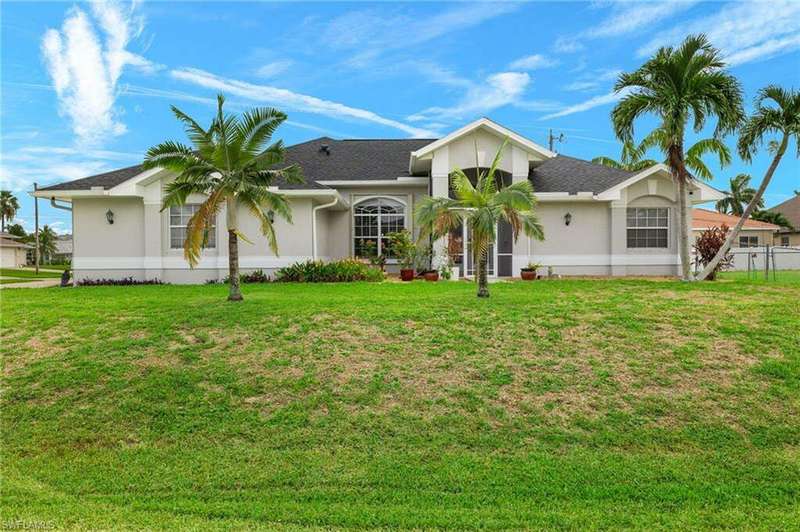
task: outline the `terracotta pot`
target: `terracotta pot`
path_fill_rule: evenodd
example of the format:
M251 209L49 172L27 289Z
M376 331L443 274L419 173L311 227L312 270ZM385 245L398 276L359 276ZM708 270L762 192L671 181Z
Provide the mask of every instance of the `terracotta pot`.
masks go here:
M439 280L439 272L437 271L430 271L424 273L424 277L426 281L429 281L434 282Z
M529 281L538 279L537 278L537 274L535 270L523 270L525 269L521 270L521 276L523 280L529 280Z
M400 277L402 281L412 281L414 277L414 270L412 269L401 269L400 272Z

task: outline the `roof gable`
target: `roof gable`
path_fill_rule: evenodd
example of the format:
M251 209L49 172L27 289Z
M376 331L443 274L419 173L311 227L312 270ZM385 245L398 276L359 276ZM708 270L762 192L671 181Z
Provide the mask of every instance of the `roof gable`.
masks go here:
M778 212L784 215L785 218L796 228L800 228L800 195L795 195L794 197L776 206L769 209L768 210L772 212Z

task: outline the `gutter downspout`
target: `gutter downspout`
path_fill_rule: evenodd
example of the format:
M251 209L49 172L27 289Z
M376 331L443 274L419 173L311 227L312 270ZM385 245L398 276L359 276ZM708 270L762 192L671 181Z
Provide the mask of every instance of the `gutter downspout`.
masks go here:
M50 200L51 206L55 208L64 210L72 212L72 207L70 207L62 205L57 204L56 201L55 197L51 197Z
M326 209L334 206L338 203L339 199L338 194L332 202L325 204L319 205L312 208L312 260L317 261L317 211L322 209Z

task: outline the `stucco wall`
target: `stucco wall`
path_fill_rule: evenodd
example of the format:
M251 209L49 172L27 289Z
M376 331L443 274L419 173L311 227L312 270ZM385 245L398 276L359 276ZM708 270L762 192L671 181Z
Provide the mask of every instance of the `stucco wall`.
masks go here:
M4 247L0 249L0 266L7 268L15 268L25 266L26 262L26 249L13 247Z
M775 233L773 240L773 245L779 246L782 245L782 237L789 237L789 246L800 247L800 232L794 232L792 233Z
M141 198L75 198L73 202L73 264L76 269L89 265L97 268L141 267L144 256L144 205ZM113 213L114 224L107 223L106 214L110 209Z

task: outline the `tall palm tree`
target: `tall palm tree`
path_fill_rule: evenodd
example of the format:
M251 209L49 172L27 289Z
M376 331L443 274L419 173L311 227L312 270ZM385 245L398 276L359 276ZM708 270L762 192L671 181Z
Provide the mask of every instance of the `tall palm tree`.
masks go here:
M713 137L718 140L738 127L743 116L741 87L737 79L723 70L725 65L718 50L712 47L704 35L688 36L678 48L664 47L634 72L621 74L615 85L615 91L628 91L612 111L612 121L616 136L624 142L633 140L635 120L651 113L659 118L663 137L659 143L667 156L667 163L678 188L679 234L682 279L691 280L689 257L690 252L687 220L688 216L688 185L692 177L687 168L687 154L684 148L686 128L690 121L696 133L702 130L711 116L716 117L717 121Z
M56 245L57 235L48 225L44 225L39 232L39 256L44 258L45 263L51 263L52 255L56 253L57 249Z
M2 190L0 193L0 232L5 232L5 222L14 218L20 207L17 199L9 190Z
M749 186L751 178L749 174L742 173L730 179L730 190L727 196L716 203L716 210L722 213L728 213L737 216L742 216L745 206L752 200L756 193L755 189ZM756 207L760 209L764 207L763 198Z
M496 173L508 140L505 139L488 170L477 169L477 179L474 185L463 170L455 169L451 174L449 182L456 198L425 197L416 208L415 216L420 227L419 241L442 238L466 224L472 240L473 263L477 265L478 297L489 297L487 278L488 250L495 241L498 221L505 220L510 224L515 242L520 232L540 240L544 238L543 229L534 211L536 200L531 183L527 180L504 186L497 182Z
M636 172L643 170L658 163L654 160L643 158L648 150L655 147L666 153L668 146L668 136L662 128L656 128L637 146L629 141L624 142L620 162L604 156L594 158L592 162L606 166ZM713 174L705 163L703 157L709 154L716 154L722 167L727 166L731 161L730 149L721 141L713 138L699 140L686 151L685 165L696 176L708 180L713 179ZM668 160L663 161L667 164Z
M174 141L164 142L148 150L143 166L147 168L165 168L178 174L175 180L166 186L162 209L185 204L189 194L201 194L207 197L187 224L184 256L192 268L198 263L208 230L213 224L214 217L225 204L228 236L229 278L229 301L242 301L239 280L238 251L238 238L248 241L238 228L238 208L243 205L260 221L260 228L273 252L278 253L272 212L291 222L291 208L285 196L269 190L278 178L291 182L303 182L301 171L296 164L276 169L285 159L285 148L281 140L269 144L273 133L286 118L285 114L273 108L255 108L239 116L223 113L224 97L221 93L217 98L218 102L217 112L208 129L204 129L193 119L174 106L171 111L184 126L193 148Z
M757 207L779 164L787 149L790 140L794 139L797 144L797 156L800 157L800 91L770 85L760 90L755 100L755 111L745 122L742 127L737 146L740 157L749 162L762 144L766 135L775 134L780 135L780 140L774 145L773 158L757 191L743 212L739 221L727 237L725 242L716 255L698 276L698 280L705 280L729 249L737 237L745 221Z

